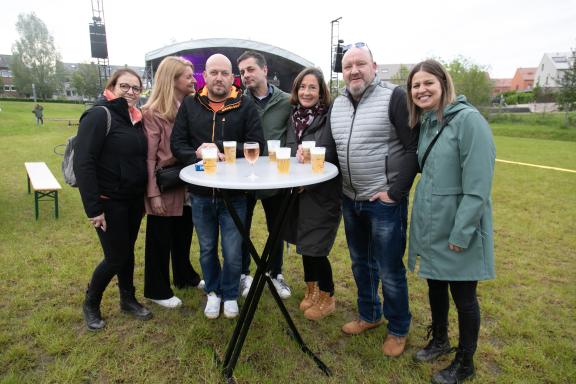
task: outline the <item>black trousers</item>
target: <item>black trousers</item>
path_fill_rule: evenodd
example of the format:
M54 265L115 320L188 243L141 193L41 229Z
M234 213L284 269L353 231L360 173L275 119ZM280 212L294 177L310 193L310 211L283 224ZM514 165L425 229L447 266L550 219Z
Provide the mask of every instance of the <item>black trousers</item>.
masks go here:
M200 277L191 264L190 259L190 253L193 229L191 210L190 206L184 206L183 216L163 216L147 215L147 221L145 251L145 274L144 297L159 300L168 299L174 295L170 283L169 263L172 259L172 272L174 285L179 288L197 286L200 281Z
M330 262L327 257L309 256L302 255L304 271L304 278L305 282L318 282L319 289L324 292L328 292L333 296L334 290L334 285L332 271Z
M268 232L271 231L282 203L282 194L278 194L272 197L260 200L264 209ZM270 256L274 257L274 261L270 268L271 276L273 278L282 273L283 257L283 242L280 242L271 253ZM253 194L247 194L247 208L245 225L250 235L250 233L254 209L257 201ZM243 244L242 249L242 274L250 275L250 269L251 257L249 253L246 244Z
M104 254L104 259L96 268L93 273L90 284L91 289L96 293L102 293L116 274L120 289L129 290L133 289L134 261L134 247L138 234L144 210L143 198L128 200L118 200L106 199L102 200L107 228L106 232L99 228L96 229Z
M459 349L466 354L472 355L476 352L478 336L480 327L480 310L476 292L478 283L477 281L441 281L428 279L429 293L429 298L432 315L432 321L434 325L448 325L449 300L448 289L449 288L458 312L459 338Z

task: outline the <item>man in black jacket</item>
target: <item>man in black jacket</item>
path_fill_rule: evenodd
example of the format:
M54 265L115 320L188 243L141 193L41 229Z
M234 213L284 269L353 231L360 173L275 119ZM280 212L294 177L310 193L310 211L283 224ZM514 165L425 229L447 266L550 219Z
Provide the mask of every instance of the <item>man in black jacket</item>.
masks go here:
M233 85L234 77L230 60L222 54L216 54L208 58L203 75L206 84L196 95L185 98L177 114L171 138L171 148L175 157L185 164L193 164L202 158L202 149L213 147L218 149L220 159L223 159L223 141L237 141L237 157L243 157L243 142L259 142L261 152L265 146L260 119L254 103L242 95L242 91ZM206 284L204 289L208 296L205 314L210 320L219 317L221 300L224 300L224 316L231 319L238 315L237 296L238 298L242 258L242 239L218 191L211 188L191 186L191 197L193 217L200 246L200 262ZM230 191L232 205L242 219L246 216L246 198L243 191ZM221 232L222 253L224 261L221 267L218 257L218 246L219 228Z

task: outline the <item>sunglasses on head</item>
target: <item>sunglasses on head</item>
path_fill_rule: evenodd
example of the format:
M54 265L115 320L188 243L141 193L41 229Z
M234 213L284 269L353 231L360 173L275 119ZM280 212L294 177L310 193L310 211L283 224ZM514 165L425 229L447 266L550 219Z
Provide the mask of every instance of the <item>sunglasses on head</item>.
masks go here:
M350 44L343 46L343 51L346 51L352 48L364 48L364 47L368 49L368 47L366 43L362 42L355 42L357 43Z

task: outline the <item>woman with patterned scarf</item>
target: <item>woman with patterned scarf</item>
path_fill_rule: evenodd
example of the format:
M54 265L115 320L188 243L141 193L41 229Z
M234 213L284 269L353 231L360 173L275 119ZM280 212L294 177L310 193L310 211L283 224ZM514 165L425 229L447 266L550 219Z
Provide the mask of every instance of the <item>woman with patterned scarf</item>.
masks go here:
M306 288L305 295L299 306L308 320L320 320L335 311L334 286L331 265L327 258L334 243L341 216L341 177L318 184L301 188L295 207L291 213L289 229L286 234L286 241L296 244L297 252L302 255ZM287 144L292 150L292 155L296 155L299 162L304 162L301 147L302 141L315 141L317 147L326 147L325 160L338 166L336 149L331 134L328 122L328 112L330 101L330 95L321 71L316 68L305 68L295 79L291 93L290 101L293 106L291 121L287 134Z

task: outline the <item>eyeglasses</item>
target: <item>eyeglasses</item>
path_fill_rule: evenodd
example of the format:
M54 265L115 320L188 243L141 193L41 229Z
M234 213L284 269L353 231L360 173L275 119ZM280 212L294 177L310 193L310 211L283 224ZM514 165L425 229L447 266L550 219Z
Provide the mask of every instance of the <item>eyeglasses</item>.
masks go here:
M118 84L119 88L124 92L128 92L131 88L133 92L135 94L140 94L142 91L142 87L138 86L132 86L129 84L125 83L122 83Z
M362 42L355 42L357 43L350 44L343 46L343 51L346 51L352 48L364 48L364 47L369 50L369 49L366 43Z

